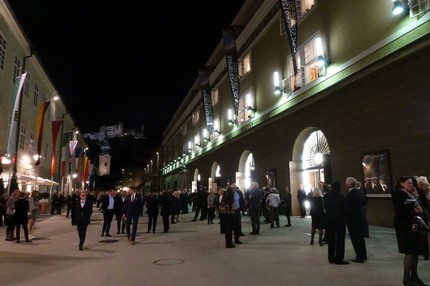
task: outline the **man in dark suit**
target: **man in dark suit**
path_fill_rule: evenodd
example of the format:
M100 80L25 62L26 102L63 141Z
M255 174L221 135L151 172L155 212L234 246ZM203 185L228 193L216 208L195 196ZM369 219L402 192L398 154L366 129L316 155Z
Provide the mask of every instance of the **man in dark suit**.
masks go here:
M124 204L127 193L124 189L121 193L117 193L115 197L115 216L117 223L117 234L121 234L119 233L125 234L125 220L121 218L123 218Z
M87 199L87 193L83 191L79 194L80 199L79 200L74 206L75 221L77 225L77 227L79 238L79 250L82 251L84 242L85 242L86 234L87 227L90 222L90 218L92 214L92 207L93 203L91 200Z
M115 190L111 189L108 194L108 195L103 197L103 199L101 207L103 213L104 221L101 236L105 236L109 237L111 236L109 232L110 232L111 223L113 219L115 208L115 202L116 204L115 197Z
M142 196L136 194L134 187L130 187L124 203L124 211L123 213L126 219L126 227L127 237L130 243L133 245L135 244L135 238L137 230L138 222L143 206L143 201ZM131 233L130 230L131 224L133 224L133 227Z
M367 253L363 230L364 229L363 224L364 221L362 208L365 204L365 200L363 192L360 189L356 188L357 183L356 179L352 177L348 177L345 182L346 188L349 190L346 196L346 203L347 225L350 236L351 241L356 254L356 258L352 260L353 262L362 263L367 259Z

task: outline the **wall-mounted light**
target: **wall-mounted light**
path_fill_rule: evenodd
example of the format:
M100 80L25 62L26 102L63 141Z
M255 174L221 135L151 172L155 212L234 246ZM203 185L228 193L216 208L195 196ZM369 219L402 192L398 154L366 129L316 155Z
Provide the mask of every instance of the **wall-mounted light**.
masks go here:
M398 0L394 0L393 3L392 14L395 15L407 14L409 9L408 5L404 4L403 2Z
M203 140L207 142L208 141L210 140L209 133L207 129L205 127L203 130Z
M253 118L255 116L256 108L254 108L251 106L247 106L248 116L248 118Z
M325 76L327 72L328 61L326 57L324 55L322 46L322 42L320 37L317 37L315 41L316 43L317 64L318 68L318 76Z
M190 140L188 143L188 152L191 153L192 151L192 143Z
M279 72L274 72L273 75L274 93L276 95L282 95L284 91L284 90L281 85L281 80Z
M236 120L234 115L232 109L228 109L228 125L236 125Z

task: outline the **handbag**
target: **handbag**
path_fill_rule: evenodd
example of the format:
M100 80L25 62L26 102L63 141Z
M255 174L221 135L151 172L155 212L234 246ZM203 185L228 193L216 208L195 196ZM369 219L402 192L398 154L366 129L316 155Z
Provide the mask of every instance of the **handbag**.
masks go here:
M416 216L413 216L411 221L412 225L412 231L415 232L422 234L426 234L429 233L429 229L427 225L423 219L419 216L415 215Z
M227 204L223 202L219 205L219 212L222 214L228 214L229 212L229 208Z

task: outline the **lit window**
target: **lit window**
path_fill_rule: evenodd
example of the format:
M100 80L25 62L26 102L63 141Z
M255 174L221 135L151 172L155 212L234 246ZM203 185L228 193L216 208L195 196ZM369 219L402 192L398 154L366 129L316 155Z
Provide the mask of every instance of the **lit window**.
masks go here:
M35 134L34 132L30 132L29 148L29 154L32 155L34 154L35 138Z
M304 15L310 11L315 4L315 0L296 0L296 4L297 12L298 16L300 17Z
M28 99L30 88L30 75L31 74L27 73L23 87L23 93Z
M318 47L319 38L320 37L316 36L309 41L303 46L298 49L296 56L296 60L298 68L298 71L296 75L294 75L294 70L292 56L289 56L287 64L289 77L286 82L288 91L292 92L304 86L317 79L318 79L318 71L319 71L317 63L318 51L322 47Z
M218 89L213 89L211 93L212 105L213 106L215 106L218 102Z
M251 55L252 54L248 53L241 59L240 58L238 63L239 65L239 77L242 77L247 74L247 73L251 71Z
M6 47L6 41L4 37L0 34L0 69L3 70L4 68L5 61Z
M195 125L197 124L199 120L199 117L200 113L198 109L197 111L195 111L192 115L192 124Z
M254 97L252 93L251 92L247 92L239 98L238 117L238 124L242 124L246 122L252 118L252 112L249 108L255 108L254 103Z

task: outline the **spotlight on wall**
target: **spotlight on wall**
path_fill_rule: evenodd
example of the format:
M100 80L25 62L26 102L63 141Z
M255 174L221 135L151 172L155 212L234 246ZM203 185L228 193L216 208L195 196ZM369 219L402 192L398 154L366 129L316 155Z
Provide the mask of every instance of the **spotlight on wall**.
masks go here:
M247 111L249 112L248 114L248 118L253 118L255 116L256 108L255 108L251 106L247 106Z
M403 1L396 0L392 2L394 3L393 4L392 13L394 15L406 14L408 12L409 8L409 7L402 2Z
M276 86L274 92L275 95L281 95L283 92L283 90L281 86Z
M319 76L325 76L327 72L327 68L328 62L326 58L322 55L320 55L317 57L318 75Z

